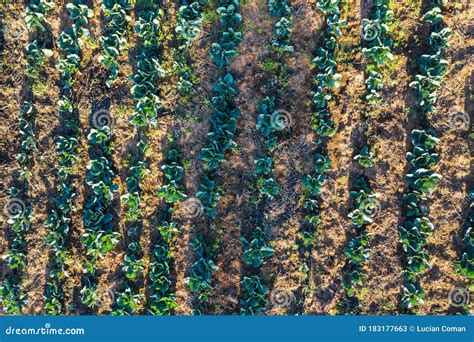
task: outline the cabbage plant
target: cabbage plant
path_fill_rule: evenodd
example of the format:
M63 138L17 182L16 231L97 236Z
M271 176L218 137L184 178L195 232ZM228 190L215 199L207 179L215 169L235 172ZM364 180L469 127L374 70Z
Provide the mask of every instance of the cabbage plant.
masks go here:
M54 7L54 2L46 0L32 0L26 7L24 17L28 30L32 32L39 31L46 31L49 25L46 18L48 14Z
M244 277L240 283L242 294L242 298L240 302L241 306L241 315L256 315L261 314L265 312L267 303L266 296L268 292L268 287L264 285L261 278L257 274L249 277Z

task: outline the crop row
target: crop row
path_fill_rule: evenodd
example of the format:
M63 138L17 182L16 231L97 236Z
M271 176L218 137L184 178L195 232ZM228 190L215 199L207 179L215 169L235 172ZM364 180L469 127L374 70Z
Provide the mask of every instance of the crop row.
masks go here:
M7 189L10 198L7 204L9 229L7 234L9 242L9 247L7 252L3 257L8 267L8 273L2 283L0 291L4 312L12 314L20 314L27 299L22 283L23 273L27 265L27 246L26 237L31 225L32 206L28 202L30 184L31 168L33 161L33 153L38 149L34 131L36 112L34 101L34 95L31 88L28 95L31 99L25 98L21 106L19 116L18 133L20 144L20 150L15 157L20 168L19 175L15 185ZM32 0L26 7L24 18L30 35L38 38L28 44L25 55L27 62L26 74L31 82L35 83L42 73L44 64L52 55L52 51L45 47L48 24L46 16L54 7L53 3L46 0Z
M474 192L470 191L468 196L470 201L468 215L467 219L462 226L462 241L464 245L464 249L462 253L461 258L455 262L455 268L458 273L465 278L471 282L474 277ZM464 308L463 313L469 314L467 303Z
M319 0L316 4L317 9L322 13L326 22L319 46L312 61L312 66L316 71L312 78L310 95L311 101L311 127L314 133L313 143L316 147L313 158L314 173L308 174L302 182L303 192L303 204L305 216L305 221L299 232L299 250L304 264L302 269L305 276L305 288L303 292L305 295L311 291L310 275L311 271L311 253L317 233L317 227L322 224L321 209L323 188L327 180L326 172L331 169L331 161L327 153L327 143L336 133L328 104L332 101L334 89L338 88L341 76L337 71L336 52L338 48L337 40L340 35L344 21L340 19L340 1Z
M225 153L236 145L233 139L237 125L237 119L240 115L240 111L236 107L234 99L237 94L236 84L230 70L230 60L237 54L237 47L243 37L239 30L242 18L239 12L240 5L239 0L219 0L219 6L216 10L219 18L220 30L218 35L219 41L212 44L210 50L210 55L218 70L218 77L214 85L214 90L211 102L213 111L210 121L212 130L207 136L207 143L201 150L199 155L205 166L205 175L196 195L202 204L203 212L209 224L211 220L217 217L216 205L221 196L218 189L217 176L219 167L225 160ZM193 264L189 283L191 291L196 294L195 314L205 313L205 303L212 288L210 284L212 271L216 267L212 259L215 254L214 244L211 237L199 237L192 246L195 251L197 261ZM193 286L196 282L200 286Z
M143 251L140 242L140 233L142 229L142 211L141 206L142 200L141 191L142 181L150 172L145 156L149 149L146 137L149 128L156 127L158 112L161 107L161 101L157 84L161 81L164 70L160 63L160 33L163 17L163 11L160 3L152 3L142 5L137 13L137 18L134 30L139 39L140 53L137 64L136 71L131 78L133 84L131 91L134 102L134 112L129 120L134 132L135 152L129 161L129 175L126 180L126 194L121 197L126 211L125 217L128 240L123 266L126 282L121 290L116 293L114 315L135 314L137 307L143 297L139 292L139 282L142 277L144 269ZM157 269L152 262L150 269L151 288L152 298L156 289ZM153 301L150 312L157 313L157 304Z
M290 38L292 31L292 24L291 19L292 9L289 0L268 0L268 13L277 19L274 25L274 35L269 41L271 57L266 59L268 64L269 60L274 65L273 72L268 79L269 91L263 99L258 109L256 128L260 133L264 141L262 154L254 160L257 179L255 187L258 194L252 210L255 216L251 222L251 233L248 238L242 237L241 241L243 246L243 262L249 266L241 282L241 314L246 315L262 314L266 311L268 288L261 276L261 268L267 258L273 255L274 251L268 244L268 240L263 220L267 201L271 200L280 193L280 188L272 177L274 167L273 152L278 142L278 133L284 129L287 123L282 117L276 106L281 90L281 82L282 71L285 67L287 54L294 51Z
M99 58L99 62L108 70L109 74L106 81L106 86L111 87L116 81L119 74L119 65L118 58L122 52L128 50L128 44L127 39L129 28L128 24L131 19L130 14L132 6L128 0L103 0L102 6L102 10L106 20L104 35L100 36L100 41L102 49L102 54Z
M67 265L70 260L70 254L68 250L69 231L71 227L72 212L75 208L74 203L77 194L73 178L76 172L75 168L78 158L78 128L77 105L74 98L74 85L76 77L79 73L80 63L81 46L80 38L89 34L86 28L88 21L92 16L92 10L78 1L66 5L69 18L72 22L59 36L57 44L61 54L56 65L61 77L61 95L58 103L60 112L59 116L64 125L65 135L58 136L56 141L57 155L57 163L55 167L59 183L57 187L58 194L55 200L55 208L49 213L44 225L48 232L45 239L46 244L52 249L52 256L50 262L49 280L46 284L44 302L46 312L50 314L62 314L64 295L63 289L64 281L68 274Z
M175 58L176 62L176 71L178 75L178 82L177 84L178 90L184 94L188 94L191 90L195 81L195 75L192 66L192 62L189 55L189 49L193 41L198 37L201 32L202 21L203 17L202 13L204 7L210 0L185 0L178 10L177 17L177 25L176 29L178 44Z
M114 200L118 187L114 180L115 176L112 167L112 158L114 150L112 142L113 137L113 133L110 127L106 126L96 128L92 128L87 136L90 146L90 160L87 166L86 184L90 187L90 194L86 198L83 210L83 220L84 232L80 238L86 254L85 264L83 266L83 287L81 290L82 297L81 298L83 304L90 308L95 308L98 304L100 299L96 293L97 283L97 268L96 264L99 259L103 257L116 246L120 238L120 234L114 231L112 225L113 217L110 211L110 207Z
M371 17L362 20L362 35L368 46L362 49L363 55L371 61L366 68L366 92L365 99L372 104L379 103L382 99L379 92L383 87L383 77L381 73L381 69L384 64L393 61L393 56L391 52L391 47L393 42L389 34L390 27L392 20L393 13L390 9L390 0L375 0L371 9Z
M22 278L22 274L27 265L27 255L26 234L30 230L32 207L26 201L28 196L30 168L32 160L32 154L36 149L36 142L33 129L36 116L36 111L31 102L24 101L20 110L19 126L20 152L15 156L21 168L20 186L13 186L8 189L10 200L7 204L9 207L8 211L9 217L7 221L9 225L8 235L9 237L9 248L7 252L3 257L8 266L9 272L6 274L1 287L1 295L4 311L10 314L20 314L23 307L28 297L23 293Z
M414 129L411 134L412 151L407 154L407 160L411 167L411 173L405 176L408 183L408 191L403 197L406 208L406 220L398 229L401 243L405 252L405 258L403 266L403 275L405 279L402 301L403 306L409 309L415 308L423 302L425 294L418 281L420 274L432 267L429 263L430 255L424 250L429 234L434 228L428 217L428 210L425 202L433 193L443 177L432 170L439 158L434 148L440 143L434 131L428 128L427 115L435 109L436 91L440 87L440 83L447 69L448 62L444 59L445 51L448 46L448 39L451 34L449 29L444 27L442 11L443 0L436 0L430 3L429 10L423 15L423 20L429 24L431 32L429 39L429 54L421 55L418 66L419 72L409 86L414 89L417 105L417 114L421 116L421 123L424 129Z
M171 148L168 152L166 163L161 167L164 177L164 184L159 190L158 195L164 199L167 205L163 212L162 219L157 228L158 232L158 238L157 243L154 247L153 252L154 259L150 265L150 311L154 314L164 315L171 314L177 305L172 287L170 264L173 257L173 253L171 249L171 242L174 235L178 230L178 224L174 221L173 216L176 206L179 202L187 197L184 193L183 180L184 170L179 152L176 148Z
M126 194L121 197L125 213L125 220L127 225L126 234L129 242L126 248L126 253L124 257L122 269L124 273L126 281L124 288L115 293L115 307L113 308L112 315L130 315L136 313L137 306L141 301L142 297L136 290L136 283L143 274L144 270L143 250L139 242L140 233L142 228L141 219L141 199L140 195L141 189L140 187L142 179L149 173L146 162L141 161L134 161L129 170L129 175L126 179ZM142 154L141 150L138 155Z
M393 59L391 51L392 40L389 35L390 27L392 20L392 13L389 0L377 0L372 3L369 13L369 18L362 19L362 37L365 44L362 51L367 60L365 68L365 91L364 99L368 104L362 116L364 121L364 128L363 135L367 136L366 143L354 159L364 170L374 166L374 156L371 150L369 139L371 116L377 104L383 100L379 92L383 87L382 67ZM373 222L373 218L380 208L378 200L371 187L369 179L364 175L359 175L354 184L354 188L350 193L353 203L353 209L348 215L354 228L353 238L348 241L344 252L348 261L348 274L343 280L343 286L346 290L346 296L353 300L347 308L348 313L353 313L358 304L357 298L358 290L363 287L363 283L367 276L363 267L363 263L370 258L370 241L373 234L367 233L367 226Z

